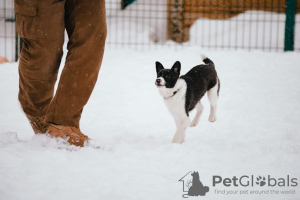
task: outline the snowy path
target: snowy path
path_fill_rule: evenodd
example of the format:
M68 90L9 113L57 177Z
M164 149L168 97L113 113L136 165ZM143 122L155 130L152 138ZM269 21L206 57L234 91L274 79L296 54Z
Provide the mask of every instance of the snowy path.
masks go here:
M212 175L218 175L230 178L234 176L251 175L273 176L279 178L289 175L300 180L300 103L300 57L299 53L280 53L208 51L194 47L181 51L174 51L169 49L147 52L107 50L104 59L98 82L89 103L84 110L81 123L82 130L99 145L101 149L89 147L69 151L68 147L44 136L34 136L29 125L18 104L17 98L18 86L17 63L0 65L0 187L0 200L7 200L89 199L93 200L106 199L152 199L182 199L182 183L177 181L189 171L198 171L203 184L210 187L210 191L204 196L196 199L279 199L300 199L300 187L285 187L284 189L295 189L297 193L286 195L227 195L215 194L214 189L233 189L262 189L257 186L252 188L212 186ZM219 119L213 124L208 122L209 108L207 97L203 101L205 109L198 126L187 130L186 143L179 145L170 143L175 130L175 126L154 84L156 75L154 62L158 60L165 66L170 66L178 59L182 64L182 74L201 62L199 53L206 53L215 63L221 82L221 90L217 114ZM268 189L283 189L278 186Z

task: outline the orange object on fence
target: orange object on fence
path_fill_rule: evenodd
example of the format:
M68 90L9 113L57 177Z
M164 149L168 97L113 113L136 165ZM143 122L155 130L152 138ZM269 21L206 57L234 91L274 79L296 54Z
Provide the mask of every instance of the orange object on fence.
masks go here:
M7 58L0 56L0 64L6 63L9 62Z

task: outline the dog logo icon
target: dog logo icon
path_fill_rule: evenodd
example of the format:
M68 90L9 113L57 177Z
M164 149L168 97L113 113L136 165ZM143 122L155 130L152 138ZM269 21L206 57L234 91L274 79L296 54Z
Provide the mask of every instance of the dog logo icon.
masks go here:
M201 183L200 178L198 172L193 171L195 172L190 171L178 181L183 181L183 192L187 192L187 194L183 194L182 197L184 198L188 198L188 196L205 196L205 194L209 191L209 187L207 186L203 186L202 181ZM187 175L191 175L193 177L191 177Z

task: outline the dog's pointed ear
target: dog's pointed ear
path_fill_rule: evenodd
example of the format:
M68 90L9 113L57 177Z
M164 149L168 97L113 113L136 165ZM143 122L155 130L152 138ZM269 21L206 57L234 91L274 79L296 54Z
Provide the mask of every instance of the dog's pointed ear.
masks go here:
M171 69L174 73L179 75L180 74L181 64L179 61L176 61L172 67Z
M156 70L157 74L162 70L164 69L163 65L159 62L157 60L156 65Z

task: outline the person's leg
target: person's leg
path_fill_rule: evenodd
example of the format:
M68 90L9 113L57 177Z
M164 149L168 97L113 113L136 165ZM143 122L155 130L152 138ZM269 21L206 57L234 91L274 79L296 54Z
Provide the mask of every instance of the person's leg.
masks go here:
M24 43L21 52L19 64L19 95L18 97L22 108L29 119L32 126L44 123L44 117L49 104L53 97L55 81L56 81L58 69L60 64L63 51L62 49L64 40L64 1L58 2L58 0L47 0L43 1L35 0L15 0L15 10L17 18L17 30L20 37L24 39ZM39 131L41 132L45 132L45 127L40 127L44 129ZM39 132L33 126L35 133Z
M51 102L46 115L46 121L53 124L68 126L79 128L79 122L83 108L86 104L92 92L96 82L100 68L103 56L107 29L106 30L105 7L105 0L91 0L87 1L83 0L67 0L65 7L65 23L69 38L68 47L68 52L65 65L58 86L55 96Z

